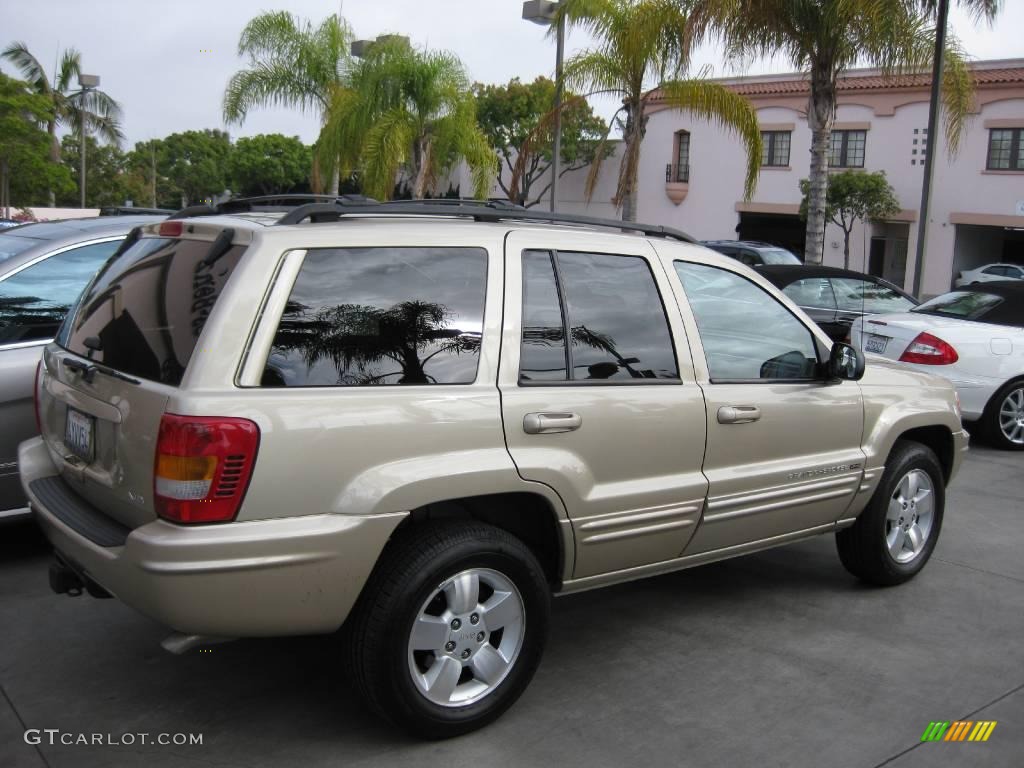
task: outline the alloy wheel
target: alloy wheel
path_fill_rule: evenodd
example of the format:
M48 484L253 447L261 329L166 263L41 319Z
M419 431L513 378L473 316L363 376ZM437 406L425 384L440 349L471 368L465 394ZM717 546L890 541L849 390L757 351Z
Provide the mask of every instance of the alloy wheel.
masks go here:
M447 707L461 707L477 702L492 692L505 678L513 667L522 648L525 634L525 611L522 596L511 580L497 571L483 568L472 568L461 572L443 582L423 603L412 626L408 643L408 667L415 685L422 695L435 704Z
M1004 437L1010 442L1016 445L1024 445L1024 385L1010 391L1001 403L999 414L999 427Z
M911 469L898 483L887 507L885 539L889 554L897 563L906 564L915 559L923 550L932 530L934 517L934 489L931 478L926 472L920 469Z

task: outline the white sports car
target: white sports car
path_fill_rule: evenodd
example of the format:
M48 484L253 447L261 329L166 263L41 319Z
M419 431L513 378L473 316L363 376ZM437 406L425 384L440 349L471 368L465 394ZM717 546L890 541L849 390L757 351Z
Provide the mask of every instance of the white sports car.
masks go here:
M962 271L954 284L956 288L973 285L979 283L1017 279L1024 279L1024 267L1019 265L1002 263L994 263L972 270Z
M1004 449L1024 450L1024 281L1002 281L974 285L936 297L905 313L869 316L857 319L851 329L852 343L869 354L873 353L923 371L944 376L957 387L964 421L978 421L980 429L992 443Z

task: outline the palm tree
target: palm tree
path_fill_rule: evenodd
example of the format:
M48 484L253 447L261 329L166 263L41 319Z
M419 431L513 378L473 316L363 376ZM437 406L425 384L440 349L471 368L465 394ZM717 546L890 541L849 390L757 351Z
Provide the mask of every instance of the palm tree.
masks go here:
M339 15L331 15L317 26L286 11L264 12L250 20L241 33L237 53L250 59L248 68L236 72L229 81L223 97L223 114L226 124L242 124L250 109L260 106L284 106L317 113L323 127L330 121L336 92L346 86L351 62L349 51L353 35L347 23ZM314 179L330 177L330 194L338 194L339 166L336 155L321 150L325 143L323 129L316 146L320 149L314 163Z
M691 44L712 36L724 41L728 56L736 61L782 53L797 68L807 73L810 91L806 118L812 135L805 255L807 263L821 263L823 253L828 169L826 157L836 110L837 81L845 71L859 63L877 67L889 74L926 70L932 62L935 34L930 9L936 0L682 0L681 4L688 7L693 24ZM963 55L955 40L949 40L946 47L943 82L944 128L950 153L956 151L971 104L972 80ZM996 0L965 0L980 13L999 4Z
M458 58L448 52L416 51L401 37L377 41L352 71L348 89L338 89L324 133L325 146L338 153L346 167L360 171L363 191L373 197L390 198L399 172L403 167L412 181L412 198L421 199L432 189L439 176L464 158L471 171L475 197L487 197L494 172L494 153L476 120L476 105L465 70Z
M597 94L612 94L622 99L622 105L609 125L609 133L620 114L624 114L623 129L624 152L621 161L615 201L622 209L623 221L636 220L639 157L648 119L645 109L655 95L663 102L738 133L747 147L746 197L750 196L756 184L761 154L761 139L756 114L747 100L718 84L702 78L682 78L689 61L687 42L688 19L677 3L670 0L565 0L558 8L569 24L585 28L598 42L596 48L584 51L570 59L565 65L564 80L567 88ZM603 153L599 151L587 182L588 201L595 186Z
M119 104L105 92L98 89L84 89L72 90L73 85L82 71L81 54L73 48L64 49L52 81L47 76L44 68L23 42L14 42L7 46L0 55L16 66L33 91L48 98L53 104L52 117L47 120L47 130L51 140L50 157L51 162L60 163L61 147L57 134L58 126L67 127L80 136L82 119L84 114L86 131L111 144L120 145L123 135L120 125L121 109ZM49 194L49 206L54 207L56 194L51 190Z

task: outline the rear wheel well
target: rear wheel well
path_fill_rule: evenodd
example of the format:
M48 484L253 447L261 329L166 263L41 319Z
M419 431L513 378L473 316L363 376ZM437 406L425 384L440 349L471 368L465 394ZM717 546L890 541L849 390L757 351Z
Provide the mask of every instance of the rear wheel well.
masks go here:
M930 448L936 455L942 468L945 482L949 481L954 461L954 452L955 448L952 434L948 428L936 425L932 426L914 428L903 433L899 436L898 440L918 442Z
M553 590L557 591L561 585L564 562L564 552L556 514L549 501L540 495L526 492L510 492L444 500L413 509L392 535L392 539L410 533L417 525L429 520L446 519L464 519L484 522L506 531L523 542L540 562L546 578Z

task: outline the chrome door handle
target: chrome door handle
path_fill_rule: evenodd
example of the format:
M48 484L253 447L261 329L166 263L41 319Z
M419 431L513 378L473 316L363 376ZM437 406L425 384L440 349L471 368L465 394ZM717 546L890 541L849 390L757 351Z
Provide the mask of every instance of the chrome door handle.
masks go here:
M582 423L582 418L579 414L569 413L541 412L543 413L529 413L524 416L523 423L523 431L528 434L544 434L570 432L579 428Z
M759 408L755 406L723 406L718 409L717 416L718 422L722 424L737 424L750 423L759 420L761 416L761 412Z

